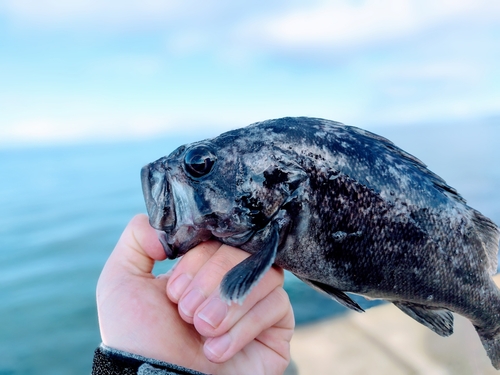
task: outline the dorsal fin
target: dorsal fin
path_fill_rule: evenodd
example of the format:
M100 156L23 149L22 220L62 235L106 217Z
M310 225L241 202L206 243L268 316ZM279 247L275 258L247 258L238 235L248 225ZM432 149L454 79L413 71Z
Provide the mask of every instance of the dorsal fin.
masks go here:
M383 145L389 151L398 155L409 162L421 172L429 178L433 185L441 191L445 192L454 199L462 203L466 203L466 200L452 187L447 184L444 179L428 169L427 165L418 158L396 146L393 142L384 137L366 130L351 126L347 126L353 131L366 137L376 141L379 145Z

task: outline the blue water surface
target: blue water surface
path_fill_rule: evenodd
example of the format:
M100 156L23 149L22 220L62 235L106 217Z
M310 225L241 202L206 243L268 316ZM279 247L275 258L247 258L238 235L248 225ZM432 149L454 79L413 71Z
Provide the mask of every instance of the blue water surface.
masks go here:
M0 317L0 374L86 374L90 373L93 351L100 343L95 302L95 286L101 269L123 229L133 215L145 211L138 172L143 165L169 153L181 144L200 139L194 135L190 136L116 143L6 149L0 151ZM435 126L380 127L374 130L421 159L461 193L471 205L500 224L500 126L492 121L471 124ZM290 295L298 324L345 312L344 307L313 291L288 274L285 286ZM165 263L156 272L162 272L171 266ZM360 302L365 308L370 303Z

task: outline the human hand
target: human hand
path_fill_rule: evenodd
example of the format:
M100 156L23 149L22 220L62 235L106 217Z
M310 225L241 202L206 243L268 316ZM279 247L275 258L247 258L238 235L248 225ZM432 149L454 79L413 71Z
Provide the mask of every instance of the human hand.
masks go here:
M283 289L283 271L273 267L251 292L241 306L237 304L228 305L220 299L218 284L226 272L249 255L243 251L212 241L200 244L183 256L172 272L156 277L151 274L155 261L166 259L154 229L149 226L147 215L138 215L131 220L102 271L97 288L97 303L102 341L107 346L132 353L172 363L207 373L220 374L282 374L289 363L289 343L293 334L294 322L293 314L288 297Z

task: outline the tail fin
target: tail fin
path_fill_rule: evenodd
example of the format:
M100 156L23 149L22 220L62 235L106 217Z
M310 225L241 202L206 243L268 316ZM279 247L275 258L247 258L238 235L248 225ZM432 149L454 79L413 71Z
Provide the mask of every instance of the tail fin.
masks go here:
M490 359L493 366L498 370L500 370L500 332L496 336L490 337L483 336L480 332L478 332L479 336L488 356Z
M497 255L499 248L500 231L496 224L476 210L472 209L472 219L475 226L484 250L488 264L487 267L490 275L494 275L497 271L497 264L498 260Z

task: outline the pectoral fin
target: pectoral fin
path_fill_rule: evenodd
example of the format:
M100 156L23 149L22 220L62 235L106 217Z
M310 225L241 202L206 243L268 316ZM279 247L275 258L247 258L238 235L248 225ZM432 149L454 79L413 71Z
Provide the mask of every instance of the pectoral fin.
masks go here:
M451 335L453 332L453 322L454 320L453 315L450 311L442 309L430 309L422 305L414 304L406 302L393 302L394 305L409 316L441 336L445 337Z
M298 277L305 283L314 288L327 294L339 303L344 306L358 312L364 312L364 310L354 301L346 294L338 289L326 284L311 280Z
M272 222L261 231L256 233L260 246L260 250L249 257L231 269L224 277L220 285L221 295L227 302L237 302L241 305L251 290L258 282L263 275L267 272L274 262L276 256L279 240L278 224Z

